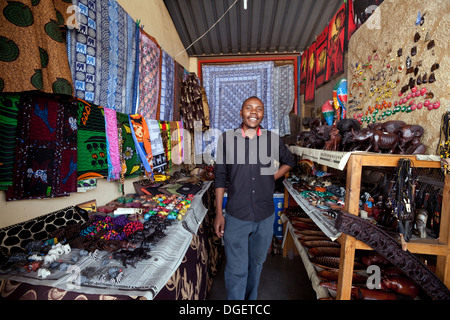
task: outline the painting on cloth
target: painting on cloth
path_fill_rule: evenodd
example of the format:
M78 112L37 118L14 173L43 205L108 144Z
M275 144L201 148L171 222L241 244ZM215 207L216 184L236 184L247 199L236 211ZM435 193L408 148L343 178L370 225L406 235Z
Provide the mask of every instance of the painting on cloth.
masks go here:
M315 66L316 42L313 42L309 48L308 47L307 64L307 73L306 86L304 98L305 103L309 102L313 102L315 97L315 75L316 77Z
M316 87L317 88L324 84L325 82L326 71L327 61L328 27L328 25L316 39L315 67Z
M327 65L325 81L329 81L333 76L340 74L344 72L344 56L346 21L346 17L345 2L343 4L335 15L329 23L328 28L327 60Z

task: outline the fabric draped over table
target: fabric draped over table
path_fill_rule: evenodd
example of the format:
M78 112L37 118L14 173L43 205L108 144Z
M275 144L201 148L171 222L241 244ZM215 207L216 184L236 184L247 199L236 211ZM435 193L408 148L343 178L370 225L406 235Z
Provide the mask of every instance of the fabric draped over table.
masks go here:
M66 10L72 3L61 0L53 0L31 1L22 0L18 1L0 1L0 45L1 49L0 58L0 92L19 92L37 90L48 93L73 95L72 79L67 60L66 48L60 28L66 22L70 15Z
M137 112L147 119L159 119L160 111L161 79L162 51L156 40L141 29L140 32L140 38L139 49L140 53L139 76L139 106Z
M78 180L108 177L108 170L107 147L105 121L104 111L102 107L96 105L80 99L77 100L78 107L78 162Z
M105 1L98 0L90 1L87 6L77 0L73 0L73 4L79 6L80 12L79 26L68 31L67 37L68 47L68 55L75 87L75 96L86 101L114 110L125 113L131 113L135 91L135 76L137 49L135 35L138 30L134 21L115 0Z
M15 151L15 160L13 174L13 185L7 191L5 200L35 199L61 196L76 192L77 170L77 112L76 101L71 97L63 95L57 95L29 92L21 95L18 117L16 146Z

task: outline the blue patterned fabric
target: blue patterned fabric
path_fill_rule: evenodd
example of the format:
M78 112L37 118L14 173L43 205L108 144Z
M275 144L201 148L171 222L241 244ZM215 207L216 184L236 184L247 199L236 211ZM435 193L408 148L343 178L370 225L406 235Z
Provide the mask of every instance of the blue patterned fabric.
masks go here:
M289 114L293 107L295 95L294 78L294 65L285 65L283 66L275 67L274 70L273 82L274 92L273 100L274 110L274 127L280 136L290 135L290 127Z
M239 115L243 101L251 96L258 96L265 105L265 116L261 124L265 128L270 130L274 127L273 118L273 86L272 81L274 66L274 62L263 62L232 65L203 65L202 72L203 86L206 92L210 111L210 124L211 128L220 130L221 132L238 127L242 121Z
M163 121L173 121L174 95L175 68L174 60L168 53L163 50L162 64L161 85L161 93L160 120Z
M136 46L135 40L136 26L135 22L115 0L104 1L100 0L73 0L73 4L80 8L79 23L79 28L69 30L67 34L68 54L75 90L75 96L86 101L124 113L132 113L133 97L134 93Z

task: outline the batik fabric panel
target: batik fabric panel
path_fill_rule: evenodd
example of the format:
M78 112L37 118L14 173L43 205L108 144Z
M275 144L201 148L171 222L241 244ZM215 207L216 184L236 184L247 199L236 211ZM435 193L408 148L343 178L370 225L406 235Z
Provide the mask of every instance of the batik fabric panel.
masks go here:
M346 4L344 2L339 10L328 24L328 33L327 56L327 69L326 74L325 81L328 81L334 76L344 72L344 53L346 33L346 12L345 8Z
M7 201L13 200L45 198L67 195L76 191L77 163L77 113L76 102L72 97L60 95L52 95L41 93L24 93L20 101L21 106L18 116L18 138L16 143L13 179L13 186L8 189L6 196Z
M142 115L145 119L158 119L160 111L161 77L162 54L161 49L156 40L141 29L140 32L140 42L139 53L140 57L139 74L139 106L137 113Z
M78 158L79 162L78 169L78 180L108 177L107 143L106 138L105 118L103 108L99 106L77 98L78 112L77 120L78 124Z
M327 55L328 33L328 25L316 39L315 67L315 84L316 88L322 86L325 82L326 75L327 59Z
M73 0L73 4L79 8L78 25L69 29L67 33L67 48L70 66L72 74L76 97L90 103L100 105L101 80L102 78L101 73L102 67L107 69L106 58L108 55L108 51L102 52L104 42L105 51L109 45L109 36L108 9L107 2L103 1L103 6L100 0L83 1ZM105 58L104 65L102 65L102 54Z
M315 56L316 42L313 42L309 48L308 47L307 62L307 75L305 93L304 99L305 103L312 102L314 101L315 95Z
M148 128L145 119L142 115L138 114L129 115L129 119L132 136L135 143L136 149L138 153L145 170L145 175L150 179L154 180L153 167L153 157L152 150L151 141Z
M174 94L175 66L173 58L166 52L162 50L163 55L162 60L161 88L160 115L159 119L165 121L172 121L173 117L174 99Z
M50 93L73 95L73 88L71 74L69 69L65 43L59 26L65 25L68 18L67 7L72 3L60 0L32 1L21 0L19 1L0 1L0 45L1 49L0 60L0 92L18 92L35 90Z
M140 175L141 162L139 156L137 152L131 131L129 119L128 115L123 113L116 112L118 129L121 129L121 141L118 142L122 144L122 151L121 158L125 161L126 169L124 171L125 177L135 177Z
M74 0L74 4L79 6L80 11L78 28L73 28L67 33L68 53L75 89L76 97L92 103L118 111L127 113L131 112L134 94L136 47L135 35L136 29L136 24L133 20L115 0L103 1L98 0L82 1Z
M107 105L99 104L101 105L120 112L131 113L132 100L133 96L134 79L136 48L134 39L135 27L135 23L129 14L114 0L109 0L109 65L108 80L107 101Z
M17 125L19 109L20 97L20 93L12 93L10 94L0 94L0 190L5 190L13 184L13 174L15 155L14 153L17 130Z
M276 117L278 133L281 137L290 134L290 124L289 115L294 105L295 96L294 77L294 65L283 65L285 66L274 67L274 77L273 82L274 90L273 105L277 106Z
M184 77L185 71L184 67L176 61L174 61L174 100L173 111L172 120L175 121L180 121L181 119L180 111L181 97L181 89Z
M115 180L119 180L122 169L121 171L121 163L119 151L119 143L117 121L117 116L116 111L108 108L104 108L103 113L104 111L105 123L105 128L107 147L108 174L107 181Z
M210 111L210 126L223 132L229 129L233 129L237 127L241 124L241 118L239 115L242 104L249 96L258 96L264 104L265 108L265 116L261 124L265 128L271 130L273 126L273 89L272 82L274 63L269 61L269 62L250 63L234 65L204 65L202 68L202 76L203 86L206 92Z
M164 147L162 140L161 133L158 120L146 119L147 126L149 133L151 141L150 140L153 159L153 172L165 173L167 162Z

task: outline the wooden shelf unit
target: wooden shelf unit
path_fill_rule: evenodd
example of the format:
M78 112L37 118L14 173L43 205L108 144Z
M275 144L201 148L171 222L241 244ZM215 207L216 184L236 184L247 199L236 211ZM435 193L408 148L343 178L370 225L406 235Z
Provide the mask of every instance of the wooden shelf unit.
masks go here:
M355 215L359 215L359 204L362 168L366 166L385 167L397 167L399 159L409 158L415 168L432 168L441 169L440 161L428 160L426 156L381 154L362 152L334 152L290 146L290 150L295 154L299 155L325 166L331 166L340 170L347 168L345 205L344 210L349 213ZM418 239L407 242L407 250L413 253L435 255L437 256L436 274L449 289L450 287L450 176L445 175L442 206L441 210L440 233L439 239ZM341 245L340 261L338 282L336 300L349 300L351 296L351 291L353 267L356 249L365 250L373 250L369 246L349 235L343 233L337 240ZM287 203L285 196L285 208Z

